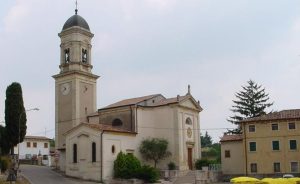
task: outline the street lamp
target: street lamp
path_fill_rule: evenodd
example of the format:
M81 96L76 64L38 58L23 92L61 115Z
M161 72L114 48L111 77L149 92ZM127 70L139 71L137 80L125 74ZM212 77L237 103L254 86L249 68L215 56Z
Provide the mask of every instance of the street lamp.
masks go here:
M39 108L30 108L32 109L27 109L26 111L26 109L23 111L21 113L19 117L19 121L18 132L18 143L19 141L18 146L18 169L19 167L19 160L20 152L19 154L20 148L20 123L22 115L26 113L26 112L33 111L39 111Z

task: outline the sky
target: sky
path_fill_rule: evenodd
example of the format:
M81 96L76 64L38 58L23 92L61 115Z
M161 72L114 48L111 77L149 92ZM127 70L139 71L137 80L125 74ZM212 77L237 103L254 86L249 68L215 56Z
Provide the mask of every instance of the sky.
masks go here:
M91 31L95 35L92 41L92 57L93 73L101 76L97 84L97 107L100 108L123 99L159 93L168 98L187 94L187 84L191 84L191 92L195 99L200 101L203 110L200 114L200 126L202 134L208 131L216 143L227 128L235 127L225 119L232 115L230 109L233 104L234 94L251 79L264 87L270 98L274 103L271 110L295 109L300 107L299 91L300 65L300 1L294 0L150 0L78 0L78 12L89 24ZM45 135L51 138L54 137L55 117L55 99L54 88L55 82L52 76L59 73L60 41L58 34L61 30L66 20L74 14L75 0L1 0L0 7L0 122L4 121L5 92L8 85L14 82L19 82L22 86L25 109L37 108L41 110L27 112L27 135Z

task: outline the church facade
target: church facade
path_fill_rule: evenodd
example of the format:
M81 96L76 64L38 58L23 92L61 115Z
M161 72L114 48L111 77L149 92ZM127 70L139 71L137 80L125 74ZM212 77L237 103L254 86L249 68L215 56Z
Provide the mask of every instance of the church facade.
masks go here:
M59 74L52 76L55 80L55 133L56 149L60 151L59 164L61 170L66 172L67 175L97 181L108 180L113 177L113 163L120 151L134 155L144 162L139 152L139 147L142 140L149 138L164 138L170 143L168 148L172 155L158 164L158 168L165 169L170 161L174 162L179 170L186 170L193 169L193 165L196 159L200 158L201 151L200 142L200 122L199 115L202 110L199 102L194 99L190 92L190 87L185 95L179 96L172 98L167 98L160 94L156 94L123 100L97 110L96 103L96 83L99 76L92 73L91 49L92 47L91 41L94 35L91 32L88 24L82 17L78 15L76 10L74 15L69 18L64 25L62 31L58 34L61 39L60 51L61 57L59 66L60 70Z

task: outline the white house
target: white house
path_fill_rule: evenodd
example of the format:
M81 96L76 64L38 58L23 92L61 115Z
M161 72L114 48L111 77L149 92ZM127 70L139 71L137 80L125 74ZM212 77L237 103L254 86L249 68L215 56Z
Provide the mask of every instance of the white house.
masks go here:
M37 156L42 156L43 158L43 163L44 165L48 165L51 163L49 162L50 156L49 158L50 152L50 139L46 137L40 136L25 136L24 141L14 147L14 152L15 154L19 154L19 158L20 160L25 159L31 159L39 157ZM20 151L20 155L19 153L18 151Z

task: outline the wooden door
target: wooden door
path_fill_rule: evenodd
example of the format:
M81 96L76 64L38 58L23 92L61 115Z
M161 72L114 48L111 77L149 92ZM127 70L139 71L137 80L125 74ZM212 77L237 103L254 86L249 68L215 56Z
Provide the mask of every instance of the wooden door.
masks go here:
M194 169L193 168L193 166L192 159L193 161L192 156L192 148L188 148L188 165L190 170Z

